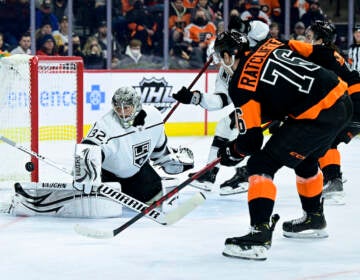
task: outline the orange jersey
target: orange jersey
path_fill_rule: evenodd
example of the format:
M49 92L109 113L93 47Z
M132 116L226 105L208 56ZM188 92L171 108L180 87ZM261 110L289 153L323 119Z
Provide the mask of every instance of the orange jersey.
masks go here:
M288 44L291 49L297 52L315 63L335 72L336 74L348 84L348 89L349 95L356 93L360 93L360 73L354 70L350 70L345 63L345 58L336 51L330 48L323 45L311 45L311 44L294 40L289 40Z
M287 117L296 120L312 120L317 118L320 112L333 106L339 98L343 96L347 88L346 83L339 79L335 73L306 60L283 43L271 37L257 49L248 53L241 59L229 85L229 94L237 111L240 135L238 137L238 152L252 153L245 149L257 141L262 133L261 124L263 120L282 120Z
M213 40L216 38L216 27L213 22L209 22L204 26L199 26L192 23L191 23L187 26L186 27L184 31L184 40L188 42L194 42L196 43L205 42L208 44Z
M278 0L259 0L259 3L261 7L261 10L266 13L270 18L271 15L278 16L279 16L281 12L281 8L280 4Z
M177 10L173 7L170 8L169 17L169 29L171 29L175 27L180 30L184 30L185 26L189 25L191 20L191 10L186 8L182 11L181 12Z
M198 0L183 0L183 3L184 7L189 8L195 8L197 6L198 2Z

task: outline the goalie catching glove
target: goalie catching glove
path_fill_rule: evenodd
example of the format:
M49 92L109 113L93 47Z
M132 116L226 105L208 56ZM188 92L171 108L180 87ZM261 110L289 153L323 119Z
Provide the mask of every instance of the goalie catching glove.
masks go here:
M198 91L191 91L185 87L182 87L181 90L174 94L173 93L173 98L179 102L185 104L192 104L197 105L201 102L202 94Z
M236 144L236 140L228 142L225 146L224 146L219 149L217 155L220 159L220 164L226 166L234 166L241 162L245 157L245 155L239 154L236 150L235 146Z
M194 160L193 153L189 148L183 147L179 147L178 149L170 148L169 149L168 154L164 155L157 159L154 159L154 163L153 161L154 166L159 166L168 174L178 174L186 171L194 167Z

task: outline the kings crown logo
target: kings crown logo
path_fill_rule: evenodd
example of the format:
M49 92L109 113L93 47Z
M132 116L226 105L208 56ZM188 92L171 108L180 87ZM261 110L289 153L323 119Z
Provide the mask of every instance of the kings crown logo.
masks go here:
M152 105L162 112L171 107L171 104L175 102L175 101L171 96L173 86L168 85L168 82L163 78L157 79L153 77L149 79L145 78L139 83L139 86L133 86L137 91L141 93L143 103L151 104Z

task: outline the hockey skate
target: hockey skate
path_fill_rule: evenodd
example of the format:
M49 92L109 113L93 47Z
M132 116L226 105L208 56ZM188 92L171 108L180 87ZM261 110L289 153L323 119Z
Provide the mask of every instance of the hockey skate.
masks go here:
M234 176L220 185L220 189L219 194L223 196L246 192L248 191L248 174L246 166L236 168L236 172Z
M267 252L271 246L272 238L272 234L274 230L276 224L279 219L280 218L278 214L274 214L271 219L271 225L267 223L260 224L255 226L251 227L250 231L247 235L239 237L227 238L225 242L225 248L223 252L224 256L244 259L255 260L267 260Z
M325 238L329 236L325 230L326 226L326 221L323 212L323 198L321 204L321 205L318 211L312 213L304 211L304 215L300 218L289 221L283 222L283 236L290 238Z
M341 177L338 177L328 181L324 183L323 193L322 197L323 196L327 204L341 205L345 204L345 200L344 196L345 196L343 188L343 182L344 182Z
M191 186L202 190L210 192L211 191L216 179L216 176L219 170L219 168L218 167L214 167L214 168L208 171L198 178L190 183ZM189 176L190 177L197 173L190 173Z

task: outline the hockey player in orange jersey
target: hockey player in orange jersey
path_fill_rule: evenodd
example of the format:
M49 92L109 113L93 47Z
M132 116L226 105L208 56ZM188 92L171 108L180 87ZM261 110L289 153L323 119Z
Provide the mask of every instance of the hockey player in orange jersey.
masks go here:
M263 43L254 51L250 52L246 34L224 32L217 37L215 44L215 50L222 59L222 64L228 71L233 73L229 86L229 94L237 111L239 132L237 139L228 143L225 147L219 149L218 155L221 159L221 164L231 166L240 162L246 155L250 155L247 165L249 174L248 204L249 208L251 231L243 236L226 239L223 255L238 258L263 260L267 258L267 250L271 247L272 233L279 216L274 214L271 218L276 197L276 187L273 181L275 175L281 167L285 166L295 170L297 189L304 214L302 218L283 222L283 233L285 237L302 238L327 238L326 223L321 199L323 186L323 177L318 165L318 158L324 155L339 133L348 123L352 115L352 103L346 91L348 86L334 73L316 64L305 60L283 43L275 39L271 38ZM262 120L285 120L283 124L263 146Z

